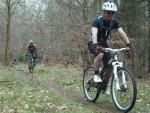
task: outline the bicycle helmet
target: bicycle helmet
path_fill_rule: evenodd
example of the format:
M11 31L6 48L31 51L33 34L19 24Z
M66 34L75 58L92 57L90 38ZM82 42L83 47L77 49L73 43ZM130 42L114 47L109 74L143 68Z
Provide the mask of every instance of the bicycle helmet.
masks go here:
M112 11L116 12L117 11L117 7L115 3L113 2L105 2L102 6L102 10L105 11Z
M34 43L33 39L32 41L31 39L29 42L30 45L30 43Z

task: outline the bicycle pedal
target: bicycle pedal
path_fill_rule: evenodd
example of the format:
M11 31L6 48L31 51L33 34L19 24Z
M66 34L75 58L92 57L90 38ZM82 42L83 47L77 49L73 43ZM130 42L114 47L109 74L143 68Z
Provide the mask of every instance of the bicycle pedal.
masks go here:
M97 83L97 88L101 90L103 90L103 83Z

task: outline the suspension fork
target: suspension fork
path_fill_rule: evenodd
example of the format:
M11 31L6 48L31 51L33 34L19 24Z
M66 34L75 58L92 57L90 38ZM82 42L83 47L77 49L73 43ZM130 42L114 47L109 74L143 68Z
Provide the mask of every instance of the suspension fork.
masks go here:
M118 67L122 67L123 65L123 63L121 62L115 61L117 62L113 62L112 64L113 68L114 79L116 83L116 86L117 90L121 90L120 87L120 86L117 73L117 69Z
M123 84L126 84L125 75L124 70L122 73L122 78Z

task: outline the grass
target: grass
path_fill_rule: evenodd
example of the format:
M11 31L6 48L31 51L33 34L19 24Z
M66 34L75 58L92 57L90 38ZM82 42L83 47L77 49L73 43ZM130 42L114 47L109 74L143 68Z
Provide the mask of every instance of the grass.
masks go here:
M46 70L48 69L50 74L46 74L45 76L49 78L51 78L58 84L63 86L67 89L71 89L75 91L78 94L83 95L82 86L82 70L79 68L68 68L70 69L63 68L53 67L49 67L44 70ZM138 92L137 97L137 101L133 109L130 113L146 113L150 112L150 98L149 100L150 94L150 85L149 81L146 82L142 80L137 80L137 90ZM99 102L103 103L103 105L102 106L107 108L110 109L111 109L115 112L116 112L116 108L113 105L111 97L112 96L100 95ZM37 76L41 76L38 73L38 66L37 69ZM55 71L55 72L52 71L56 70Z
M101 95L100 96L97 103L99 107L97 108L93 108L90 104L88 105L84 104L73 99L70 99L62 97L54 92L52 92L42 87L38 84L29 84L29 82L24 79L21 72L19 73L15 70L18 69L26 71L24 72L28 72L27 65L17 65L16 68L11 68L13 67L0 69L0 112L3 113L57 113L100 113L100 108L104 108L114 112L114 113L118 112L114 106L111 99L111 96ZM82 97L83 97L82 84L82 69L78 68L70 67L72 68L54 67L45 67L42 65L37 65L35 69L34 76L36 77L40 80L47 80L53 82L59 86L63 87L66 89L74 91L74 95L78 95ZM130 113L149 113L150 111L150 98L149 100L150 94L150 85L149 81L146 82L142 80L138 80L138 96L137 101L133 109Z
M48 90L44 89L37 84L35 85L29 84L28 82L24 81L23 77L18 73L15 72L14 68L6 68L8 69L4 69L0 70L0 91L1 89L0 96L0 112L3 113L47 113L83 113L84 111L87 113L97 113L95 109L95 112L86 106L85 106L81 103L68 99L66 99Z

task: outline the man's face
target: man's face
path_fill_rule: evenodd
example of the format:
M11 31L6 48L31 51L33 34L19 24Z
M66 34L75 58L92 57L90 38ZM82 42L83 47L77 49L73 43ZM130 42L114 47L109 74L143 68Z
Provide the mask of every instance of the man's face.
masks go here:
M104 15L106 20L111 20L115 12L111 11L104 11Z
M30 45L33 45L35 43L31 42Z

